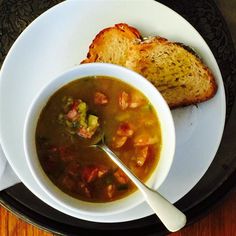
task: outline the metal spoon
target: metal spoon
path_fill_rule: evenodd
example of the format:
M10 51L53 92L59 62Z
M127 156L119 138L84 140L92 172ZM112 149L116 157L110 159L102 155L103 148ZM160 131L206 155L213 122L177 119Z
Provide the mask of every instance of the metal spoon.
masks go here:
M97 144L90 145L90 147L93 147L98 148L102 150L116 163L131 180L138 188L144 196L146 201L168 230L172 232L178 231L180 229L185 226L186 222L186 216L172 204L166 199L157 192L143 184L122 162L116 155L105 143L104 139L104 135L103 135L100 140Z

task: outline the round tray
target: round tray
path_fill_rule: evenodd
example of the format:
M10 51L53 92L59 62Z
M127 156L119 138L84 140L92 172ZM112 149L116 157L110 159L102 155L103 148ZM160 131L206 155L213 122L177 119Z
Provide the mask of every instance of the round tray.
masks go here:
M175 204L178 207L187 215L189 225L198 219L220 200L235 186L236 172L236 161L235 157L236 149L235 141L236 137L236 106L234 103L236 92L235 86L236 80L236 55L231 37L225 22L214 1L210 0L181 0L177 1L171 0L161 0L160 2L166 5L176 11L191 23L205 39L212 51L217 61L221 71L224 83L226 94L226 124L221 144L214 160L206 173L196 186L186 195ZM90 222L70 217L56 210L45 204L36 197L22 184L17 185L0 192L0 203L13 212L31 223L58 234L75 235L111 235L119 235L122 233L140 235L162 235L168 232L154 215L137 220L121 223L98 223ZM32 20L52 6L62 1L59 0L22 0L18 1L0 0L0 67L9 49L17 37Z

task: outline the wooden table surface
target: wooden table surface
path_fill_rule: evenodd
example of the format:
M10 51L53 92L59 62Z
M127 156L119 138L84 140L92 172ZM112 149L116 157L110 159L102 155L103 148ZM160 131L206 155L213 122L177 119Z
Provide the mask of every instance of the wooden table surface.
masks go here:
M169 236L228 236L232 236L236 235L236 190L228 194L224 200L223 200L216 206L204 217L195 223L175 233L170 234ZM52 236L52 234L42 230L20 219L10 212L4 208L0 206L0 235L3 236Z

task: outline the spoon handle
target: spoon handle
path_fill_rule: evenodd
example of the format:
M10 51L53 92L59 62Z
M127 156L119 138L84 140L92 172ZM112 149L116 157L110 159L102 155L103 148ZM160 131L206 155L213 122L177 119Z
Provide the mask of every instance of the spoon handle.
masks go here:
M172 204L160 194L157 192L151 189L146 186L143 187L147 187L146 188L145 192L142 192L145 194L146 200L149 205L153 210L165 226L169 231L173 232L177 231L185 226L186 222L186 218L185 214L184 214Z
M167 200L157 192L149 188L138 179L122 162L116 155L116 154L109 149L105 144L102 144L98 145L94 145L106 152L109 157L118 165L131 180L139 189L143 194L145 197L147 202L154 211L159 218L169 231L174 232L182 228L186 223L186 216L179 210Z

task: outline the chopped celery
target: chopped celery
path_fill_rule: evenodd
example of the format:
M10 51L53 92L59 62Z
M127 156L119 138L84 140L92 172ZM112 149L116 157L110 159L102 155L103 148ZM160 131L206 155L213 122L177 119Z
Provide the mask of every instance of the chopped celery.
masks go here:
M87 128L85 127L87 127L86 114L81 114L78 121L80 126L83 127Z
M86 103L81 101L78 106L77 109L80 115L79 120L78 119L80 126L85 127L87 127L86 116L87 109L87 105Z
M78 105L77 109L80 113L85 114L87 111L87 104L84 102L80 102Z
M98 117L94 115L89 115L88 118L88 127L93 130L94 129L98 127L99 125L98 121Z

